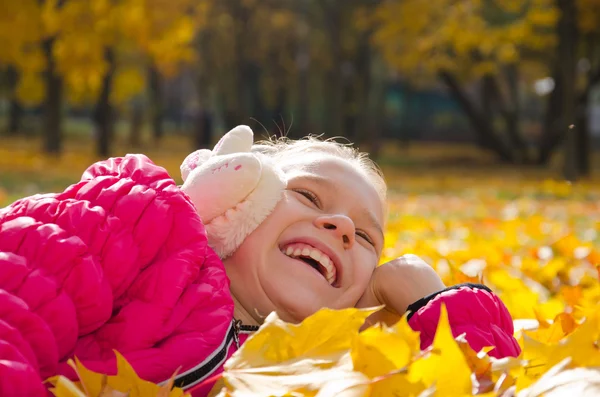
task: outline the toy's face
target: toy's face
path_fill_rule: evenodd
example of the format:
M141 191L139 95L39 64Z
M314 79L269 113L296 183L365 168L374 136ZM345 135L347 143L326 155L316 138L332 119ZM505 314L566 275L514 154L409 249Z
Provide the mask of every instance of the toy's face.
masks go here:
M273 311L277 311L280 317L287 321L298 322L324 307L339 309L354 306L366 289L371 275L379 260L383 244L382 226L384 210L380 198L371 182L344 160L324 153L315 153L286 161L281 165L288 179L288 186L283 198L271 213L254 232L249 235L233 255L224 261L231 283L231 290L238 304L259 321Z
M181 189L189 195L197 209L203 222L208 225L215 217L221 215L241 202L257 187L263 173L262 164L256 155L249 153L232 153L234 154L221 155L209 158L199 166L190 171Z

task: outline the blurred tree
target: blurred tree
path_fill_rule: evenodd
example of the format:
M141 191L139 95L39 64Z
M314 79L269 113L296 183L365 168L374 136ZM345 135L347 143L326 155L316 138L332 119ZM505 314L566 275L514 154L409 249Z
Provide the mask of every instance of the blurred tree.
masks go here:
M567 131L564 147L564 160L563 173L566 180L574 182L578 176L577 151L578 147L577 142L578 137L576 127L574 125L576 114L577 99L575 88L577 59L576 55L578 39L577 18L577 8L575 3L571 0L556 0L561 12L561 17L558 26L558 31L559 41L558 45L559 67L562 79L562 115L561 119L562 129Z
M532 72L523 72L534 62L545 62L556 41L554 30L559 14L553 0L533 0L525 2L518 0L442 0L434 2L426 2L418 0L386 1L379 6L373 15L375 45L380 48L387 62L394 68L410 78L414 84L432 84L438 77L443 82L469 119L481 145L494 152L504 161L529 161L524 139L519 132L519 80ZM468 83L478 82L481 87L480 93L474 97L467 92ZM494 121L496 113L503 122L504 128L500 130Z
M23 107L16 96L16 90L18 82L18 70L13 66L9 66L6 70L5 76L8 93L8 97L10 102L9 107L7 131L11 136L21 132L21 124L23 111Z
M561 9L563 16L557 25L558 45L552 61L555 87L549 98L543 138L540 149L539 163L544 164L548 162L553 152L562 142L565 146L565 156L564 175L573 180L576 175L588 175L591 167L591 137L588 125L588 113L591 89L600 82L600 0L582 0L563 2L557 0L557 6ZM574 98L569 100L574 106L574 110L564 104L564 98ZM575 51L572 55L571 50Z
M54 31L46 22L45 17L49 4L43 1L31 0L8 0L3 2L3 11L0 15L0 40L3 44L0 48L0 66L12 69L13 76L18 77L18 82L12 85L14 98L24 105L34 105L45 101L44 110L44 128L47 132L44 147L47 152L56 153L60 151L61 143L60 124L61 98L62 94L61 81L57 74L56 65L52 56L54 41ZM53 1L51 7L62 7L62 1Z
M222 111L225 124L229 126L242 123L251 124L252 117L264 124L271 124L266 120L283 118L283 108L289 108L290 90L295 72L296 23L298 22L291 6L293 1L222 0L212 2L208 12L207 25L197 42L197 50L200 54L199 64L197 68L197 89L198 101L201 107L200 114L211 114L210 104L215 102ZM204 117L198 117L198 131L202 130L205 123Z
M327 1L305 0L270 0L266 1L248 0L225 0L211 3L207 26L196 44L201 57L198 69L198 101L204 108L215 102L222 111L225 124L253 123L252 119L258 120L258 130L265 129L268 134L289 134L292 138L325 131L327 135L368 141L367 131L376 124L368 122L373 114L366 109L373 108L371 91L371 66L373 59L369 41L370 31L357 23L357 14L363 9L379 2L373 0Z
M107 157L112 136L115 107L123 106L135 95L145 88L144 70L150 65L157 75L172 76L181 64L193 61L194 55L192 43L197 30L202 27L206 1L186 0L100 0L79 1L71 0L7 0L0 21L0 37L7 45L0 49L0 65L15 67L19 74L19 82L16 88L17 97L26 104L45 103L45 120L44 130L46 151L59 153L61 145L61 108L63 92L71 104L94 105L95 132L98 140L97 153ZM157 119L163 115L159 111Z
M163 136L164 131L163 128L164 108L163 97L163 78L155 65L151 64L148 68L147 75L149 97L150 103L151 119L151 123L153 134L154 141L159 141Z
M591 132L588 125L588 111L590 103L590 90L600 82L600 0L577 0L575 9L577 21L578 40L580 52L580 59L577 66L581 72L578 81L576 94L577 98L576 107L577 143L578 147L576 160L579 174L584 175L589 175L591 168L591 151L593 146L591 140Z
M129 144L133 147L139 147L141 144L141 134L144 122L143 104L140 97L138 96L131 99L130 112L130 121Z

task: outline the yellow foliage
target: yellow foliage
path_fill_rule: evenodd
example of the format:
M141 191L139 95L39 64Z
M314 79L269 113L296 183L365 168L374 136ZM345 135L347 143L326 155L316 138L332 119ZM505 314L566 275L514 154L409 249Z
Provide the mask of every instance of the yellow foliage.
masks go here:
M173 388L173 383L174 377L162 386L140 379L131 366L123 356L117 352L115 352L117 360L117 375L112 376L96 373L84 367L82 363L78 360L69 360L69 364L75 371L79 379L76 384L63 376L57 376L49 379L48 382L52 384L51 392L57 397L108 397L112 396L116 397L125 395L129 397L185 397L190 395L185 393L180 388Z
M56 65L56 71L64 80L69 101L76 103L92 103L97 100L103 79L109 68L106 57L107 50L113 51L116 67L123 66L125 71L115 77L113 102L120 103L141 92L144 86L131 69L146 70L149 59L166 76L172 75L182 63L188 63L194 60L193 42L197 31L203 27L207 1L179 0L107 0L67 1L61 4L56 0L5 0L0 18L0 39L3 44L0 50L0 65L14 65L22 74L18 98L29 104L38 104L45 95L44 84L35 74L43 73L47 63L46 56L40 51L44 40L53 39L51 55ZM34 80L41 87L33 87ZM134 76L133 80L122 78Z
M369 382L365 375L352 369L352 361L349 350L358 334L358 330L373 310L350 309L338 311L324 309L297 325L286 323L278 318L275 312L268 316L260 331L251 337L235 355L226 363L224 376L225 386L220 396L255 396L296 394L310 396L362 396L368 389Z
M600 20L600 3L596 0L576 0L578 12L579 23L579 27L583 33L598 33L600 26L599 22Z
M341 327L335 327L334 333L327 331L319 335L324 326L351 318L353 310L363 320L365 314L353 309L337 312L325 309L317 313L298 326L291 326L271 314L265 326L249 339L227 364L224 375L225 383L220 396L256 396L263 395L334 396L340 394L346 396L380 396L384 395L413 396L429 395L444 396L501 396L507 389L514 387L525 394L544 386L549 380L543 375L568 359L569 368L600 368L600 357L596 352L600 331L600 307L596 308L580 326L569 313L561 313L551 322L540 318L540 328L535 331L525 331L521 336L522 355L518 358L496 359L487 355L491 348L485 348L479 353L473 351L462 336L455 339L452 335L445 307L443 307L433 345L424 352L419 351L418 334L412 331L404 318L394 327L378 325L359 333L359 322L347 326L340 334ZM273 349L280 349L285 352L287 344L294 345L295 338L290 339L290 326L300 342L311 339L310 347L292 348L294 354L274 355Z
M557 22L559 14L552 0L537 0L526 2L515 0L497 0L493 1L467 0L453 1L443 0L432 2L416 0L398 0L381 3L373 13L372 24L374 31L374 42L381 50L385 58L391 66L406 74L434 77L441 70L457 73L459 76L471 78L497 73L499 66L519 62L523 54L531 49L543 51L551 50L555 43L553 28Z
M28 104L37 104L41 102L45 96L45 86L43 82L42 77L39 73L24 73L19 80L16 90L16 96L21 103Z
M114 79L114 87L111 93L111 102L115 104L123 103L138 93L142 91L145 85L145 79L138 69L130 67L131 68L122 68L117 70Z
M374 381L371 388L371 395L397 395L401 393L406 396L419 394L417 393L425 388L422 382L409 380L407 368L419 350L419 335L411 329L404 317L395 327L388 327L384 325L378 325L370 328L359 334L355 340L350 353L353 361L354 370L361 372Z

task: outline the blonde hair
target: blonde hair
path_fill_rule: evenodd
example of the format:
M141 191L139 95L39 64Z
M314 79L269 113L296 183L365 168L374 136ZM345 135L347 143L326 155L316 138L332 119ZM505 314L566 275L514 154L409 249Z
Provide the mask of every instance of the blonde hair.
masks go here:
M295 140L284 137L274 138L264 141L257 142L253 147L252 151L263 153L277 162L290 159L290 157L302 155L308 153L322 153L329 154L342 159L349 163L366 177L371 182L378 194L385 209L387 193L387 186L382 172L378 165L365 152L361 152L350 143L346 144L339 142L334 138L323 140L314 136L308 136L302 139Z

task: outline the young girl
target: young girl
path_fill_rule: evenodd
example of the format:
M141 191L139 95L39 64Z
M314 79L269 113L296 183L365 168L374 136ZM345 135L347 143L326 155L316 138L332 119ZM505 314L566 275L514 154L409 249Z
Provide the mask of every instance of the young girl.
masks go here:
M273 310L284 320L297 323L323 307L338 308L386 306L368 321L392 323L408 310L412 327L421 333L421 348L431 345L437 324L441 303L446 304L454 335L465 334L472 347L495 346L490 354L499 357L519 355L511 318L502 302L487 288L477 284L446 288L433 270L417 257L407 255L377 268L383 245L386 186L380 173L369 159L348 146L313 139L252 145L252 132L243 125L226 134L213 151L200 151L188 156L181 168L185 183L180 189L165 171L142 155L130 155L93 164L84 174L81 181L58 194L37 195L20 200L0 211L0 396L44 396L43 380L56 374L75 375L65 362L76 355L91 370L108 374L116 371L113 349L123 354L142 378L155 382L165 381L179 368L176 385L193 391L194 396L205 396L213 385L207 380L222 371L222 365Z

